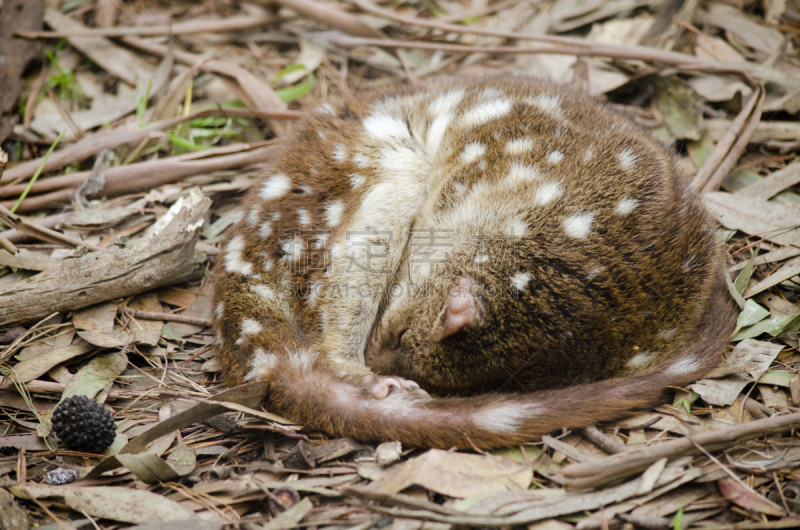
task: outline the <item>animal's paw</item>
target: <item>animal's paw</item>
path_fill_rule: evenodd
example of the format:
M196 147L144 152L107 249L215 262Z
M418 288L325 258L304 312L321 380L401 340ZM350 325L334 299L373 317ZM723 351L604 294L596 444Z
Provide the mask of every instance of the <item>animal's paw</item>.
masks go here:
M429 397L429 395L425 390L421 389L416 382L395 376L383 376L372 374L363 377L362 384L371 397L380 400L384 399L391 395L404 394L408 393L417 397Z

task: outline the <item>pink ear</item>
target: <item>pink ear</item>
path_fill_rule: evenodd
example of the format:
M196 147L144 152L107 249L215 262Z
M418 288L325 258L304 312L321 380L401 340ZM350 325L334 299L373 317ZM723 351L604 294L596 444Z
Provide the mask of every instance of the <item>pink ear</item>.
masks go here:
M461 277L458 283L452 290L444 309L444 318L440 325L437 325L433 335L433 341L439 341L463 330L470 326L478 323L480 319L481 313L480 303L475 297L471 289L476 284L471 278L465 277Z

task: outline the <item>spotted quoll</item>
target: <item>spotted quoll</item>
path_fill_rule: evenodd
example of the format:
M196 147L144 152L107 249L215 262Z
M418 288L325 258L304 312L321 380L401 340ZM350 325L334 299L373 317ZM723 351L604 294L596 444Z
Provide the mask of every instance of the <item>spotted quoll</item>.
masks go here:
M283 141L263 177L244 200L243 215L232 229L215 271L216 328L221 342L219 354L226 383L269 380L268 404L273 410L333 434L368 440L398 440L414 446L484 448L526 442L554 430L613 420L662 401L666 387L685 384L707 373L719 360L732 331L734 314L723 279L721 250L709 215L675 168L671 154L648 134L602 105L566 87L531 78L439 79L419 85L351 96L319 106Z

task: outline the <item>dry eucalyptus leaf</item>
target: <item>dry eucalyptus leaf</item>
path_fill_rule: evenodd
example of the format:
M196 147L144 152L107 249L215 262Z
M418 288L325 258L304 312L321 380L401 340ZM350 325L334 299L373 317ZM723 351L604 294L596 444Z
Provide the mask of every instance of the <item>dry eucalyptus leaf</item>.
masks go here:
M719 480L718 485L721 494L730 501L748 510L752 510L769 515L778 516L785 516L785 512L781 508L750 488L741 483L730 478Z
M800 246L800 233L793 228L800 225L800 210L780 204L723 192L711 192L703 194L704 202L713 216L724 226L729 229L740 230L751 235L757 235L771 241L781 244Z
M83 339L92 344L106 348L122 347L126 345L127 341L120 337L120 334L114 330L117 308L116 304L111 302L105 302L80 310L73 315L73 324L78 330L78 335Z
M77 343L68 346L49 350L24 360L15 365L13 371L16 378L23 382L32 381L45 373L54 367L74 358L85 354L95 349L95 346L80 339ZM0 388L5 388L12 385L11 381L3 377L0 381Z
M526 489L532 481L533 469L529 466L520 464L509 459L493 455L476 455L457 452L452 453L439 450L430 450L422 455L387 469L381 479L373 483L369 489L379 493L394 494L412 485L418 485L443 494L459 498L463 498L495 492L521 490Z
M134 317L128 324L128 329L134 333L134 342L155 346L161 338L161 330L163 325L161 321L138 319ZM137 296L129 305L130 308L142 311L156 313L160 313L162 309L157 294L151 291Z
M74 396L82 395L92 398L108 384L114 381L126 369L128 360L125 352L113 352L96 356L70 378L62 395L62 400Z
M11 487L9 491L19 498L30 499L56 498L61 500L72 509L95 517L136 524L154 523L192 518L194 514L180 504L158 494L132 488L104 486L96 487L50 486L39 484L28 483L23 485Z
M705 378L689 386L690 389L698 394L709 404L727 406L732 404L746 385L757 380L767 370L784 346L750 339L746 339L739 343L733 350L724 364L710 373L708 377L724 377L720 379Z

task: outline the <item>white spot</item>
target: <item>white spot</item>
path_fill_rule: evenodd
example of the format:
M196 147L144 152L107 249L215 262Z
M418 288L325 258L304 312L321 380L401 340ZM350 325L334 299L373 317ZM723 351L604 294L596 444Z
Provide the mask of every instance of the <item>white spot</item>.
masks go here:
M589 163L592 159L594 154L594 150L593 146L590 146L586 151L583 160L584 163Z
M669 340L675 337L676 336L678 331L676 327L671 329L665 329L660 331L659 333L659 337L664 340Z
M559 163L564 158L564 154L560 151L558 150L557 150L550 152L547 158L548 163L552 165L555 165Z
M666 369L667 373L679 375L690 373L696 370L700 367L700 362L698 359L690 357L683 357L675 362Z
M478 254L474 259L474 263L480 264L483 263L488 262L490 258L490 256L486 254Z
M263 284L250 285L250 290L259 296L270 302L277 302L278 299L274 291L270 286Z
M560 104L560 99L558 96L542 94L541 95L528 99L527 102L532 105L537 107L545 113L558 118L562 117L563 113Z
M241 335L250 335L257 334L261 332L263 328L259 322L254 319L245 319L241 321Z
M325 135L324 131L320 130L317 130L317 133L320 139L324 140L326 139L326 135Z
M515 219L510 222L509 227L509 233L510 237L520 238L523 237L527 229L528 225L525 221L519 219Z
M591 281L605 270L605 267L601 266L599 266L591 270L585 275L583 279L586 281Z
M587 237L591 229L595 217L595 213L587 212L570 216L563 221L563 227L568 236L580 239Z
M433 156L440 149L443 138L448 129L453 117L452 111L439 115L435 118L428 129L426 137L426 151L429 156Z
M475 127L499 118L509 113L512 107L512 100L504 99L497 99L497 100L480 103L465 113L461 119L461 125L465 127Z
M264 380L269 376L277 361L277 357L274 353L268 352L259 347L255 349L254 354L250 360L250 370L245 377L245 381L253 381Z
M333 153L333 157L337 162L342 163L347 160L347 152L343 144L338 144L335 148Z
M522 420L535 418L537 415L536 409L539 408L533 405L524 405L512 402L494 406L490 406L472 414L472 421L480 428L492 432L499 432L509 434L515 433L520 428Z
M655 352L645 351L639 353L630 359L626 364L629 367L633 368L637 368L649 364L657 355Z
M453 183L453 190L456 196L460 196L463 195L466 190L466 186L463 184L458 182L454 182L456 183Z
M269 237L272 233L272 225L270 221L265 221L259 226L259 230L258 232L260 237L265 238Z
M304 194L309 194L313 193L313 189L309 186L304 184L305 185L300 185L299 188L302 192Z
M474 161L484 154L487 148L482 144L478 142L473 142L466 145L463 151L460 156L461 163L470 163Z
M636 162L638 157L633 152L630 148L626 148L616 155L621 168L624 170L628 170L634 166Z
M365 177L359 174L354 173L349 175L350 181L350 185L351 189L355 189L362 185L366 181Z
M453 112L456 107L462 100L465 92L464 89L458 89L454 90L451 90L440 95L430 103L428 110L430 114L437 117Z
M534 181L540 178L541 174L538 169L532 166L522 164L514 162L510 166L507 178L510 182L517 184L521 184Z
M316 108L317 112L318 112L331 115L336 115L334 107L329 103L325 103Z
M386 141L397 141L410 138L410 133L405 123L401 119L382 113L369 116L363 120L363 125L366 133L375 138Z
M536 191L534 198L534 202L536 205L543 206L559 198L563 194L563 190L561 186L558 182L548 182L541 185Z
M309 211L306 209L298 209L297 212L299 222L302 226L306 226L310 225L312 221Z
M520 138L522 139L517 139L507 142L505 146L505 152L510 155L519 155L527 153L531 151L533 147L533 140L529 138Z
M264 271L265 272L269 272L272 270L273 266L273 262L269 258L265 256L265 259L263 260L262 267Z
M491 98L496 99L504 96L504 93L495 88L489 87L483 90L480 95L481 98L487 99Z
M275 212L273 212L270 216L271 220L276 221L280 219L281 217L281 213L277 211Z
M352 161L359 167L364 168L369 166L371 162L369 158L365 155L361 154L357 154L352 157Z
M325 216L328 226L333 228L339 225L343 211L343 205L340 200L336 200L325 207Z
M291 187L291 182L289 177L284 174L275 174L263 184L259 194L260 197L265 200L270 200L281 197L289 191Z
M281 243L282 250L285 254L281 259L288 261L295 261L299 260L302 250L302 242L298 239L293 237L288 240Z
M252 264L242 259L242 253L244 249L245 241L241 236L237 235L232 238L228 243L224 259L224 266L226 271L233 273L239 273L246 276L250 276L253 272Z
M319 294L320 293L321 283L320 281L314 281L308 283L308 292L306 301L309 306L315 307L317 303Z
M215 315L218 320L222 318L224 313L224 304L220 302L215 307Z
M306 348L300 348L300 349L289 352L288 361L296 368L302 371L308 371L312 368L313 364L319 354Z
M525 272L520 272L511 277L511 282L513 286L517 289L521 291L525 290L532 277L529 273Z
M320 315L320 319L322 331L324 333L326 332L328 325L328 315L326 311L321 309L320 309L319 313Z
M616 213L620 216L624 216L628 214L634 210L638 205L638 201L634 199L627 197L623 197L618 203L615 208Z
M258 222L260 218L260 208L257 204L248 211L247 218L248 222L251 226L255 226Z

